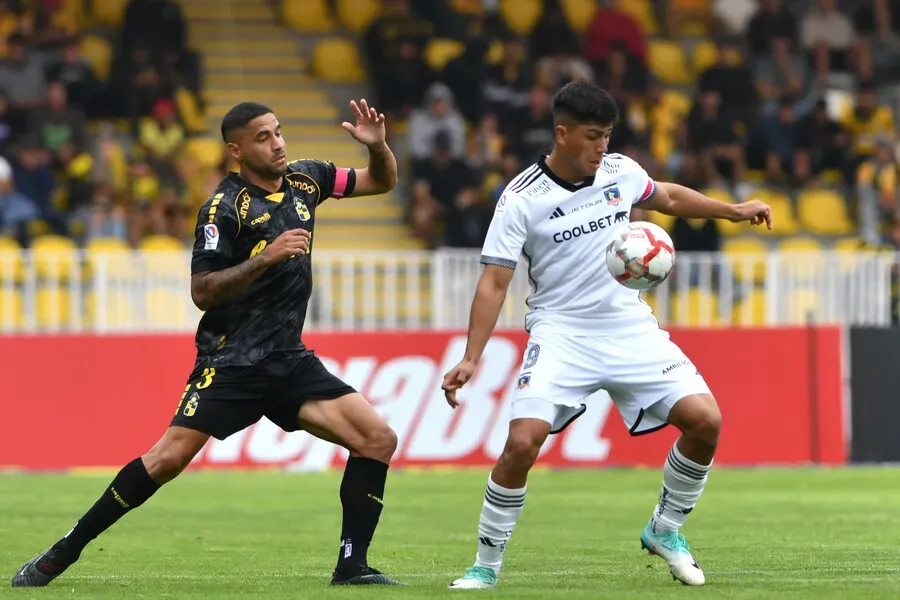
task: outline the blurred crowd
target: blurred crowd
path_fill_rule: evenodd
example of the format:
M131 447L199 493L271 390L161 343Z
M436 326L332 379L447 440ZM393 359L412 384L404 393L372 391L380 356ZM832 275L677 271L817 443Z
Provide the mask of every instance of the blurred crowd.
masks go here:
M85 33L85 15L64 0L0 0L0 236L14 237L25 247L33 237L49 233L73 237L82 243L97 237L118 238L135 247L146 234L182 235L193 188L190 176L191 163L180 159L186 140L194 131L182 119L185 96L196 104L202 81L198 57L186 47L186 24L177 1L169 0L130 0L120 30Z
M406 135L414 179L410 217L418 235L434 245L479 246L498 196L509 179L552 147L554 135L550 101L555 90L571 79L593 79L617 99L622 117L614 131L609 150L633 156L654 176L700 189L720 187L743 200L760 184L791 190L832 185L845 193L861 239L871 244L900 244L900 217L898 212L894 88L900 80L900 2L893 0L634 0L598 0L596 14L580 36L560 0L542 0L542 14L528 34L513 32L497 0L383 0L383 10L366 35L364 51L380 103ZM715 222L679 221L672 226L676 245L683 250L718 250L721 241ZM637 5L651 11L659 30L650 36ZM676 52L689 62L691 74L678 81ZM437 40L457 40L445 62ZM654 40L670 40L659 51L651 47Z

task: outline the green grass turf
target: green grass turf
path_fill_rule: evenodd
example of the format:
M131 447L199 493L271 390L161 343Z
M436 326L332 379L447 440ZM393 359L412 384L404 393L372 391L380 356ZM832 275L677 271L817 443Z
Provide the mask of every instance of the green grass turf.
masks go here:
M15 568L63 535L106 485L108 476L0 475L0 598L196 598L447 597L475 593L445 590L447 584L471 564L486 471L392 472L389 479L385 509L370 558L373 565L411 584L409 588L330 588L326 585L338 551L340 474L192 473L177 480L87 548L80 561L47 589L14 590L7 587ZM500 589L487 593L490 598L780 598L900 598L900 471L888 468L828 470L714 470L706 492L684 530L708 579L705 588L688 588L673 582L661 560L639 552L639 535L656 501L661 473L649 470L533 472L525 511L508 549Z

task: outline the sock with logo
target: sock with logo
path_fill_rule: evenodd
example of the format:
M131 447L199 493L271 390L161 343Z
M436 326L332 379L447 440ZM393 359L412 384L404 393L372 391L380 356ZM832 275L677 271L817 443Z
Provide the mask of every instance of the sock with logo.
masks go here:
M677 531L685 522L688 515L693 509L703 491L711 465L701 465L684 457L675 443L671 449L666 461L664 469L664 480L658 504L654 512L652 528L655 532L664 531Z
M367 551L372 539L382 511L388 464L375 459L359 457L349 457L340 488L340 495L343 511L340 553L336 569L340 574L348 575L360 570L367 565Z
M490 568L499 573L502 563L504 551L524 506L526 490L527 486L517 489L509 489L498 485L489 478L485 491L484 500L478 530L478 548L474 566Z
M76 561L86 545L110 527L129 511L140 506L154 494L160 487L149 475L141 458L137 458L122 468L97 501L68 534L56 544L62 560L70 563Z

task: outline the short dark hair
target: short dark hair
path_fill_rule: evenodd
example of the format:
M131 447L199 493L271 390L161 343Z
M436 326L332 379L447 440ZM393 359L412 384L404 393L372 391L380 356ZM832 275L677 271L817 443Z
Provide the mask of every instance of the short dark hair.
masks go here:
M615 124L619 116L618 108L615 101L608 92L591 82L583 80L579 80L568 83L557 92L553 100L553 111L554 119L558 124L563 118L579 124L591 123L606 126Z
M258 117L273 112L269 107L259 103L249 102L243 102L230 109L223 118L221 125L221 133L224 141L228 143L233 133L238 130L246 126L249 122Z

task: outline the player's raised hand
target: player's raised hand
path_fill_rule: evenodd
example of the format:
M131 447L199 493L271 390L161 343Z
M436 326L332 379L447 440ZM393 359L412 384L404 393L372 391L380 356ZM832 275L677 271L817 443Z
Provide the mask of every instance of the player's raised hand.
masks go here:
M733 222L749 221L751 225L762 225L764 222L769 230L773 230L771 210L770 206L758 200L752 200L735 205L738 210L738 215L729 220Z
M476 365L468 361L463 360L451 370L445 374L441 388L445 393L445 397L449 405L454 409L460 404L456 397L456 391L464 386L471 378L474 372Z
M350 101L350 106L355 115L356 121L355 125L346 121L342 123L342 127L349 132L351 136L359 142L367 146L375 146L384 143L386 138L385 125L385 118L383 114L379 113L373 108L369 107L365 99L361 99L359 103L355 101Z
M307 254L309 246L310 234L307 230L298 228L286 231L281 234L270 244L263 249L263 253L274 265L299 254Z

